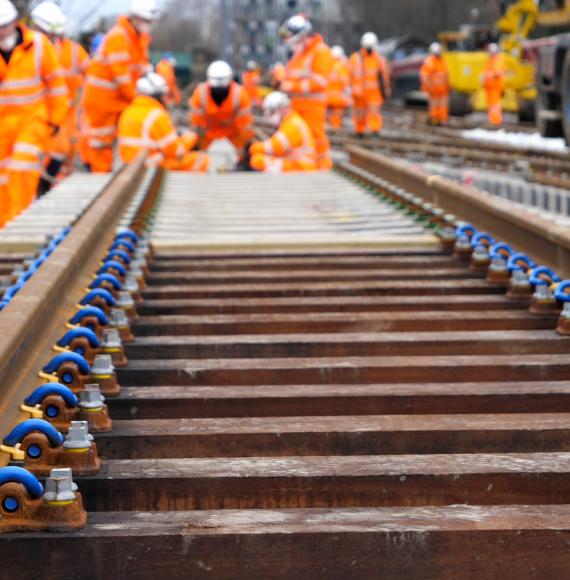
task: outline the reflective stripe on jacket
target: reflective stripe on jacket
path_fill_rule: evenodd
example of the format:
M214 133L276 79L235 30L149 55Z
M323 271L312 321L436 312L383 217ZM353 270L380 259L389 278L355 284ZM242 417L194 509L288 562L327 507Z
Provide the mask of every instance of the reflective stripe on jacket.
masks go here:
M383 103L391 94L389 69L385 58L375 51L370 54L363 49L351 55L349 62L350 79L353 96L357 98L361 98L378 103ZM382 94L380 82L380 78L382 78L384 87L386 94Z
M149 39L147 35L139 35L126 16L118 19L117 23L105 36L88 66L83 99L83 107L112 112L121 112L136 96L135 84L138 78L145 73L148 65L148 49Z
M118 133L119 153L122 161L130 163L141 151L146 150L149 154L149 164L158 165L164 161L180 159L187 151L182 137L179 137L170 116L162 104L154 98L146 96L137 96L121 115L118 126Z
M430 55L425 60L421 68L420 73L421 87L423 92L427 92L433 95L447 95L450 91L450 82L448 66L443 58L434 55Z
M347 58L343 57L335 60L329 77L328 96L328 103L329 107L348 107L350 103L349 72Z
M78 97L82 86L89 62L89 56L85 49L78 43L68 38L63 38L57 40L54 44L62 67L64 76L68 89L70 106L74 106L77 102Z
M301 116L292 110L282 121L277 132L268 140L255 144L251 150L251 154L260 153L293 161L300 161L308 163L314 163L315 169L317 165L316 149L315 140L307 124Z
M219 107L212 97L208 83L201 83L196 89L189 101L190 111L190 126L199 132L213 138L221 138L233 133L249 132L253 123L252 106L250 97L242 86L236 82L232 83L227 97Z
M506 70L504 60L502 55L490 55L485 65L483 75L483 87L489 91L496 91L500 92L504 91L505 85L505 76Z
M30 30L19 24L23 40L14 50L8 63L0 57L0 118L15 115L27 117L34 115L42 118L53 125L60 126L67 115L68 107L68 91L55 48L45 35Z
M324 41L321 35L315 34L308 42L303 51L292 56L286 67L285 76L281 89L292 97L294 110L307 105L319 104L326 108L329 81L334 59L329 48Z

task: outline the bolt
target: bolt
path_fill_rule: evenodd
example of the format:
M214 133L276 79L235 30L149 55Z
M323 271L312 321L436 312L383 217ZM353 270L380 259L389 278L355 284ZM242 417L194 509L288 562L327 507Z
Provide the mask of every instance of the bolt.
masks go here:
M102 347L107 348L122 348L122 343L119 332L116 328L108 328L103 330L103 336Z
M130 292L126 291L121 291L119 294L118 305L123 309L127 309L134 308L134 302Z
M75 449L85 449L91 447L93 436L89 434L87 421L72 421L70 428L66 436L63 446L66 449L74 450Z
M567 303L564 303L562 312L561 313L561 317L562 317L567 320L570 320L570 302L565 302Z
M109 355L98 354L95 357L92 367L91 373L93 376L106 375L111 375L114 373L115 369L112 363L112 357Z
M123 328L129 326L128 318L125 311L121 308L114 308L111 310L110 321L110 325L114 328Z
M81 409L98 409L103 407L105 400L101 393L99 384L87 384L84 391L79 392L79 397L80 401L79 405Z
M45 492L43 496L43 500L48 503L55 502L66 502L75 500L76 494L78 487L73 481L71 468L59 468L57 469L51 469L49 477L45 482Z

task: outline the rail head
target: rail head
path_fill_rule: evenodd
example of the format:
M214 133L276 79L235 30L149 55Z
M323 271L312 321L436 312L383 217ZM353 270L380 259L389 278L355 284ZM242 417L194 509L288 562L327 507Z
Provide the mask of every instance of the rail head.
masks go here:
M411 167L380 154L369 151L360 147L350 146L346 148L352 164L378 176L386 179L465 221L472 223L479 228L531 255L535 260L554 269L563 277L570 277L570 233L568 229L518 207L512 202L498 198L473 187L459 184L439 176L427 175Z
M36 375L41 363L62 333L61 321L73 311L104 248L110 241L122 213L135 193L145 173L144 158L142 157L120 171L75 225L69 235L46 261L34 276L3 311L0 316L0 433L7 433L17 423L25 417L19 408L25 397L41 382ZM0 465L7 463L8 455L0 455Z

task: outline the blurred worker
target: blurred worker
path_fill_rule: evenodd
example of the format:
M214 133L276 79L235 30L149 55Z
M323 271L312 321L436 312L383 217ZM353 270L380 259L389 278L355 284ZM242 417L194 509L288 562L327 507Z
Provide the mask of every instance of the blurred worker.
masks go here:
M277 62L271 67L270 76L270 83L271 87L275 90L280 90L281 84L285 77L285 66L281 62Z
M283 92L273 92L266 97L263 103L263 113L279 130L268 140L254 143L250 148L250 167L255 170L273 173L295 171L317 171L316 147L314 137L308 125L300 115L292 109L290 98Z
M489 56L483 72L483 86L486 92L489 122L493 125L502 125L502 99L505 88L505 77L506 71L504 61L497 44L492 43L488 47L488 52Z
M135 84L138 78L146 72L149 63L148 56L148 48L152 26L159 16L156 0L131 0L129 15L119 17L116 25L106 34L88 68L82 102L85 126L81 129L85 132L86 141L84 155L84 163L94 172L111 172L113 164L113 147L116 137L117 125L120 114L136 96Z
M327 93L330 74L333 66L333 59L330 49L325 43L321 35L313 33L313 29L309 20L303 15L299 14L288 19L284 24L281 31L286 45L291 49L293 54L286 67L285 78L281 84L281 90L291 97L293 110L299 113L308 124L315 138L317 154L317 162L319 169L326 170L332 168L332 161L330 155L330 144L326 133Z
M429 116L430 124L435 125L445 125L449 117L449 98L451 86L450 81L449 69L443 57L442 48L441 44L437 43L432 43L429 49L430 54L425 60L420 70L421 90L428 94L429 102Z
M338 128L342 127L346 109L350 106L351 102L348 63L344 50L341 46L334 46L331 50L333 56L335 60L333 66L329 79L328 94L328 103L329 123L331 127Z
M382 105L391 94L389 68L385 58L377 52L378 37L372 31L364 34L361 40L361 50L353 54L349 61L350 77L354 107L353 111L355 131L361 137L367 130L374 134L379 134L383 126L381 111Z
M0 0L0 209L0 225L24 210L35 197L42 167L41 162L48 139L57 132L64 121L68 110L67 88L55 49L46 36L39 32L32 31L18 21L18 12L10 0Z
M167 106L175 106L181 104L181 94L177 82L175 69L177 62L172 53L166 52L156 66L156 72L164 78L168 87L168 92L164 101Z
M250 98L254 106L261 107L262 103L261 88L260 89L261 81L261 77L259 73L258 65L255 61L251 60L247 63L247 70L242 73L242 83Z
M72 170L75 157L79 132L78 101L81 88L89 59L87 53L81 45L65 36L65 28L68 20L59 6L52 1L45 1L36 6L31 13L31 20L35 29L46 34L54 45L62 68L68 91L68 113L58 132L50 139L46 148L47 157L45 161L42 176L38 185L38 195L43 195L52 187L61 171L65 168L68 173Z
M205 151L214 140L227 138L236 148L241 162L246 158L246 145L253 139L253 120L251 100L243 86L233 80L233 71L229 64L223 61L215 61L207 68L207 81L199 84L189 101L190 111L190 127L197 132L200 138L200 148Z
M160 74L149 72L138 80L136 86L137 96L131 104L124 110L119 119L118 132L119 154L123 162L128 163L134 160L141 151L148 151L147 164L151 166L158 166L169 170L206 172L209 167L208 155L192 151L197 143L198 137L193 132L179 137L165 105L165 100L169 92L169 86Z

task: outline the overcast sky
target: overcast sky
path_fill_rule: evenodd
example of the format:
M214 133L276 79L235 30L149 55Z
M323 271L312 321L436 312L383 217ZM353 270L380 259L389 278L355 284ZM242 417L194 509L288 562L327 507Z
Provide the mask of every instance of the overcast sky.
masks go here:
M84 29L94 24L101 15L113 14L127 12L131 0L60 0L59 3L66 14L70 22L70 27L75 30L80 27ZM168 0L158 0L159 5L163 6L167 4Z

